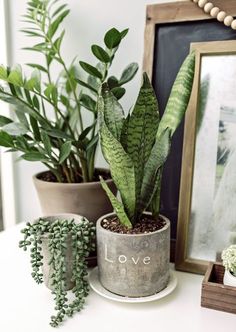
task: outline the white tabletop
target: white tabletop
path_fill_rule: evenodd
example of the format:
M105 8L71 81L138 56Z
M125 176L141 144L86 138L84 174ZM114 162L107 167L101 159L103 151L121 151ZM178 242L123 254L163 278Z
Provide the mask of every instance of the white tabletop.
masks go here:
M187 273L175 272L178 279L178 285L174 292L167 297L154 302L139 304L118 303L102 298L91 290L86 302L84 310L66 321L59 327L59 331L75 332L90 332L94 331L103 332L144 332L148 331L181 332L210 332L235 331L236 321L236 315L204 308L200 306L202 276ZM21 225L0 233L0 332L51 332L56 330L48 325L54 306L51 293L44 285L36 285L30 275L29 253L18 248L18 242L21 238L20 229Z

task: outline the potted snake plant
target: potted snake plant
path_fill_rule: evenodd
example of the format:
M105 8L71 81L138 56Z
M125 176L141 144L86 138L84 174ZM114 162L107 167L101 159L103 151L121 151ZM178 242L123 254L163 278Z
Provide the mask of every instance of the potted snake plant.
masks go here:
M159 292L168 285L169 275L170 220L159 214L160 193L162 170L170 150L172 137L183 117L187 108L192 88L195 63L195 56L192 52L186 59L181 68L174 83L164 114L160 120L157 100L153 89L146 74L143 75L143 83L135 105L131 113L126 118L121 106L106 84L104 84L99 101L100 135L102 152L110 167L112 177L120 194L121 201L111 192L105 181L101 178L101 183L113 206L114 212L101 217L97 222L97 236L98 266L100 282L108 290L118 295L133 297L145 297Z
M107 83L118 99L123 96L125 92L124 85L133 78L138 69L137 63L132 63L124 70L119 79L113 76L109 76L109 70L122 40L127 33L128 29L122 31L112 28L105 35L104 40L105 46L92 45L91 50L98 63L96 67L88 63L74 59L71 63L67 64L62 55L62 48L65 32L62 28L63 20L70 14L67 4L52 0L36 0L27 2L27 10L24 19L27 26L21 31L34 41L25 49L40 55L40 62L26 64L32 69L32 73L28 75L23 75L21 65L10 67L0 66L0 99L14 106L13 107L14 115L12 119L0 115L0 145L8 148L8 151L17 151L21 153L20 158L30 162L39 161L45 166L47 170L35 176L34 181L39 197L43 214L48 215L59 213L73 213L82 215L95 222L100 215L112 210L110 203L101 187L99 180L99 175L104 176L108 187L115 193L116 189L108 170L95 168L95 157L98 143L97 122L97 107L98 93L103 82Z

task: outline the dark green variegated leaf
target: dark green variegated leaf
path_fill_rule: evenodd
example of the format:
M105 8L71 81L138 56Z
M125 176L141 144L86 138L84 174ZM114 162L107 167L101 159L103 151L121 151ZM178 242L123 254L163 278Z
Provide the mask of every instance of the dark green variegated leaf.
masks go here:
M39 152L35 151L33 152L28 152L22 155L21 154L21 158L28 161L32 161L32 162L34 161L47 162L47 158L42 154Z
M48 38L52 38L56 32L60 24L65 18L68 14L69 14L70 10L64 10L50 25L48 29L47 36Z
M14 147L14 142L12 137L10 137L12 136L3 131L0 131L0 146L7 147Z
M128 28L126 29L124 29L124 30L120 32L120 35L122 39L126 36L129 30Z
M90 126L89 126L83 130L83 131L79 136L79 140L84 140L89 133L94 127L95 124L94 124Z
M101 145L102 150L103 154L109 165L112 177L120 193L125 210L128 216L131 221L134 216L135 210L135 174L133 162L129 156L125 151L120 143L112 134L107 127L105 123L103 123L100 131Z
M51 156L52 148L49 136L47 135L45 131L41 131L41 138L45 149L48 155Z
M70 154L72 145L71 141L68 141L66 142L61 146L59 158L59 164L61 164L67 159Z
M137 63L131 63L126 67L122 73L121 77L119 81L119 85L122 85L132 80L136 74L138 70L139 67Z
M93 54L94 54L97 59L104 63L109 63L111 61L110 57L106 51L104 49L98 45L92 45L91 49Z
M106 192L106 193L109 198L115 212L121 223L122 224L126 227L128 228L132 228L132 225L124 209L124 207L122 203L117 200L119 199L117 199L109 188L105 181L100 177L100 181L103 188Z
M100 109L101 113L102 114L107 127L114 137L119 140L120 139L121 131L123 126L124 118L124 112L121 105L119 104L117 100L111 92L108 87L107 84L103 84L102 91L102 99L100 99L99 104Z
M4 116L0 115L0 127L1 127L14 121L12 121L12 120Z
M160 170L164 164L169 154L171 141L170 136L170 131L168 128L156 141L152 149L151 153L147 162L145 166L143 174L144 174L141 190L141 194L139 198L137 209L137 213L142 213L150 204L154 195L160 183L160 180L158 175Z
M106 33L104 39L105 45L106 45L108 49L112 49L116 47L120 44L122 38L120 33L117 29L113 28Z
M100 79L102 79L103 76L99 70L95 67L85 62L81 61L80 60L80 65L87 73Z
M112 89L111 90L111 91L117 100L121 99L124 95L126 91L124 88L120 87L116 87Z
M114 76L112 76L108 78L107 81L108 85L110 90L116 87L119 87L119 82L117 78Z
M18 113L25 113L29 114L36 119L43 125L47 127L48 127L48 123L46 119L33 109L29 107L28 106L26 103L18 99L17 97L10 95L4 91L2 90L0 90L0 100L2 100L14 106L16 109Z
M45 131L49 136L57 138L68 139L70 140L72 138L64 132L58 129L51 129L49 130L45 130Z
M26 134L28 131L27 127L22 124L23 123L16 122L12 122L2 127L2 130L12 136L18 136Z
M41 65L32 63L27 63L29 64L25 64L33 68L36 68L41 71L47 73L47 69Z
M153 146L155 142L156 135L159 122L159 118L158 105L155 93L149 80L145 73L143 76L143 83L139 93L138 98L135 105L132 113L128 122L126 150L132 160L135 167L136 189L136 200L139 201L140 194L141 190L142 180L144 176L144 171L145 165L150 155Z
M82 94L80 98L80 104L87 109L93 112L96 112L96 101L92 99L89 95L85 94Z
M84 87L88 88L88 89L97 94L97 90L91 85L78 79L75 79L77 83Z
M37 120L31 116L30 117L30 122L31 126L34 136L34 137L36 141L40 141L41 138L38 124Z
M157 135L159 138L165 130L169 127L171 135L172 136L182 120L188 105L189 99L191 94L194 75L195 61L195 53L190 53L187 57L181 67L175 81L173 86L171 92L164 114L160 122Z

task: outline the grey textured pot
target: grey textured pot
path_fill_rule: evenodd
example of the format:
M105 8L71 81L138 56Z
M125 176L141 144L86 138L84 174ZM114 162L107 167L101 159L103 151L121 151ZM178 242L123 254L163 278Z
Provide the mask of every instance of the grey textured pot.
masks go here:
M114 214L110 213L100 218L97 222L97 257L100 282L106 289L116 294L132 297L142 297L152 295L161 291L167 286L169 278L169 264L170 242L170 221L166 218L161 216L167 223L162 229L152 233L144 234L120 234L109 231L105 229L101 226L101 220Z
M52 269L51 265L48 264L51 258L51 254L50 253L48 243L49 245L49 239L47 234L46 234L41 237L42 241L42 246L43 264L42 269L44 282L47 287L52 290L53 288L51 285L51 281ZM73 262L72 256L71 237L72 236L68 235L67 243L66 258L66 283L65 290L69 290L73 288L75 284L71 281L72 275L72 260ZM82 217L78 215L72 214L61 214L57 215L49 216L44 216L42 219L53 222L53 221L58 220L65 220L65 219L69 220L74 219L76 223L80 223ZM37 221L36 219L35 222Z
M38 179L39 173L33 177L33 179L38 195L43 215L48 215L62 213L72 213L84 216L90 221L96 222L100 216L112 211L113 209L110 202L101 186L100 182L78 183L57 183L49 182ZM117 191L112 179L106 180L106 183L115 195Z

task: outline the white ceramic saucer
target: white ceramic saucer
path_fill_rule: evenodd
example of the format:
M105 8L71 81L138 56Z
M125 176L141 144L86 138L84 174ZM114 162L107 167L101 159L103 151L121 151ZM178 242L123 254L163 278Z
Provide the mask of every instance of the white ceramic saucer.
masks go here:
M114 294L104 288L101 284L98 277L98 267L95 267L90 273L88 278L90 286L95 292L104 297L111 300L119 302L134 303L141 303L153 301L158 300L170 294L176 288L177 284L177 278L173 271L170 271L170 278L167 287L160 292L156 294L150 296L144 297L134 298L130 297L126 297L119 295Z

